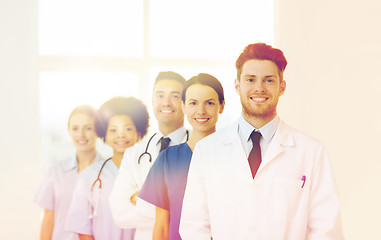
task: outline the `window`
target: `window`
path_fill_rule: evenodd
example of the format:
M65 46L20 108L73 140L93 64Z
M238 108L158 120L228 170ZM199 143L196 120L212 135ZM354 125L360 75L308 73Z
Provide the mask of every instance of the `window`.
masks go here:
M38 5L39 53L40 79L40 112L43 136L44 155L48 163L70 155L74 151L66 129L68 116L74 107L81 104L90 104L97 108L105 101L114 96L134 96L143 100L151 110L151 93L154 80L158 72L171 70L180 73L187 79L201 72L212 74L220 80L224 88L226 100L225 112L220 117L218 128L225 126L236 120L241 111L239 99L234 89L234 80L236 75L235 60L247 44L257 42L273 44L274 34L274 18L273 1L248 0L222 1L213 0L209 1L197 0L190 1L174 0L151 1L147 0L39 0ZM158 127L151 111L151 128ZM106 147L100 144L100 148L109 153Z
M122 0L58 0L39 0L38 10L39 40L39 55L64 56L98 56L121 57L141 57L143 52L143 1L134 0L130 1Z

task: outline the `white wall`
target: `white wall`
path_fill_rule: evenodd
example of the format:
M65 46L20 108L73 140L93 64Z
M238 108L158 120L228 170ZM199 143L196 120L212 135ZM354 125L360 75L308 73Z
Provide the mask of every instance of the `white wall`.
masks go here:
M381 4L374 0L353 1L341 0L333 1L329 0L315 1L291 0L287 1L277 0L276 35L276 45L283 49L289 62L285 75L288 84L287 89L281 100L279 113L286 121L312 135L326 144L331 156L342 205L342 215L346 239L350 240L378 238L381 221L381 156L380 152L381 144L381 80L380 76L381 62L381 35L379 29Z
M35 0L0 0L0 79L1 83L0 92L0 109L1 113L0 122L0 151L1 155L0 166L0 239L10 239L14 240L37 239L38 234L40 210L32 202L32 198L41 177L40 144L38 117L38 104L37 100L38 91L36 73L36 31Z

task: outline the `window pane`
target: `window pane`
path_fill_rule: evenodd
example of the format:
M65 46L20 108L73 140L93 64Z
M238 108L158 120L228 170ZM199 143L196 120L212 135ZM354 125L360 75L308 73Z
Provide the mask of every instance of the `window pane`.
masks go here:
M85 56L114 56L137 57L142 56L143 41L142 6L143 1L107 0L38 0L39 55L46 55Z
M138 79L136 75L128 73L120 73L66 72L40 72L40 112L44 158L49 162L62 159L71 155L74 150L73 145L67 132L67 124L68 118L71 112L76 106L84 104L89 104L98 109L102 103L115 96L133 96L137 97L138 89ZM105 144L98 144L98 148L108 156L111 152Z
M274 20L273 1L251 0L222 1L218 0L207 1L203 0L183 1L173 0L163 0L159 1L150 1L150 17L151 55L155 57L202 58L236 58L247 44L261 41L269 44L273 43L274 34L273 32Z

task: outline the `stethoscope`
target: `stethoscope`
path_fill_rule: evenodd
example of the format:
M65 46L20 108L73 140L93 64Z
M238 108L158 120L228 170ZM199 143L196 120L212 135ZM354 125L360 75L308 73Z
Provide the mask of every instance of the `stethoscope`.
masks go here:
M144 155L148 155L148 160L151 164L152 160L152 157L150 153L148 151L149 146L151 141L153 138L157 133L156 133L152 135L147 144L144 152L139 156L138 160L138 164L140 164L141 159ZM186 130L186 134L187 136L186 141L188 141L189 137L189 132L190 131Z
M90 192L90 196L89 213L89 219L90 219L94 218L97 214L98 207L100 198L100 194L102 187L102 181L100 178L102 172L104 167L109 160L111 160L111 157L110 157L103 163L99 172L97 178L92 185ZM93 190L97 182L99 182L97 199L95 202L94 209L93 213L92 211L93 196L94 192Z

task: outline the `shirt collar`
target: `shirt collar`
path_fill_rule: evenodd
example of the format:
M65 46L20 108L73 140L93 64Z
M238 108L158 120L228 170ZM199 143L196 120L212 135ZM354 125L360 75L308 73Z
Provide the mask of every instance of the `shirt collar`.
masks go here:
M170 145L177 145L183 142L184 138L186 138L188 133L189 136L189 134L187 130L186 130L184 126L183 126L172 132L166 136L162 133L159 130L157 133L158 138L157 139L156 145L160 143L160 139L163 137L169 137L171 140Z
M65 171L76 170L78 169L78 166L77 157L75 153L69 160L64 163L63 168ZM102 158L102 157L97 151L94 160L94 162L97 162L101 160Z
M242 139L246 140L244 141L249 141L250 135L251 134L253 130L258 130L261 134L263 138L267 143L270 142L276 131L279 123L279 117L277 116L265 125L259 129L254 128L251 124L247 122L245 118L241 115L238 122L238 131Z
M75 155L71 157L67 162L66 160L63 166L63 169L66 171L74 170L78 169L77 160L76 153Z

